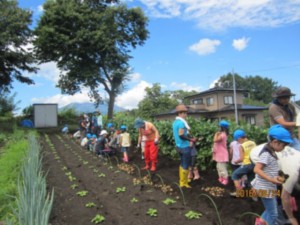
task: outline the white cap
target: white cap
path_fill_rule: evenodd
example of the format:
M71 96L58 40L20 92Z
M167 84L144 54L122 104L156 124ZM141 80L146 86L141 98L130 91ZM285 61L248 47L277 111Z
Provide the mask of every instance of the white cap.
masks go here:
M108 134L107 133L107 131L106 130L102 130L100 133L100 135Z

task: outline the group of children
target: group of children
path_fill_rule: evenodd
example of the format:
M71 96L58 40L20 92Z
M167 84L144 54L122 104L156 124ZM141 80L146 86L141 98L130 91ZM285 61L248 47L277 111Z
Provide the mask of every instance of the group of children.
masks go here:
M123 162L129 162L128 152L131 145L131 139L130 135L127 131L127 127L125 125L121 125L119 130L116 130L113 123L107 123L107 130L101 128L96 130L96 132L89 133L87 130L85 136L79 135L77 131L73 136L76 139L80 139L80 145L88 150L96 153L99 157L108 156L115 154L118 148L123 154Z
M258 219L256 225L266 224L265 221L270 225L276 224L276 220L278 216L276 197L281 197L276 194L277 186L283 184L284 181L280 180L278 173L279 170L276 153L283 151L284 147L293 141L289 131L280 125L274 125L269 129L268 136L268 142L260 150L254 162L251 154L256 147L256 143L248 138L246 133L243 129L238 129L233 132L233 140L230 144L230 151L227 150L227 140L229 133L229 127L230 125L228 121L223 120L219 122L219 129L213 136L212 159L216 161L216 165L218 176L218 181L223 185L229 184L229 174L227 168L229 160L230 162L232 171L231 178L234 184L235 190L229 195L238 197L239 194L247 192L241 192L245 186L250 189L253 197L260 197L265 209L262 215L263 220ZM99 135L95 134L87 133L85 137L81 139L81 146L85 147L100 156L114 154L116 149L120 149L123 154L123 162L129 162L128 152L131 146L131 138L125 125L121 125L119 130L115 130L114 124L110 123L106 125L108 130L100 130ZM139 136L138 145L144 144L149 149L141 156L145 156L145 169L156 170L159 134L154 125L138 118L135 122L134 127L139 129ZM180 172L185 172L184 176L180 174L180 186L189 188L188 181L182 179L188 176L188 180L200 178L195 162L195 157L197 154L195 147L195 141L187 132L186 136L188 145L186 148L183 146L180 153L181 161ZM189 125L185 122L183 126L189 130ZM190 149L187 155L184 149ZM178 121L184 121L183 119L177 118ZM179 138L183 135L179 133ZM263 190L269 190L264 193ZM187 164L186 159L189 159Z
M268 142L256 150L256 143L248 139L244 130L240 129L235 130L233 134L234 141L230 143L230 152L227 151L227 141L229 124L226 120L219 123L220 129L214 136L213 153L213 160L217 162L218 179L221 184L227 185L228 181L227 163L231 157L231 165L232 171L231 178L233 181L235 187L235 191L229 194L232 196L241 197L253 197L253 199L260 198L264 206L265 210L261 216L261 218L257 218L256 223L258 225L263 225L267 224L271 225L282 224L277 222L279 215L277 199L281 197L280 190L276 189L286 181L280 177L279 171L278 153L283 151L286 146L293 142L290 132L282 126L278 124L271 127L268 132ZM245 183L243 177L247 177L247 192L244 188Z

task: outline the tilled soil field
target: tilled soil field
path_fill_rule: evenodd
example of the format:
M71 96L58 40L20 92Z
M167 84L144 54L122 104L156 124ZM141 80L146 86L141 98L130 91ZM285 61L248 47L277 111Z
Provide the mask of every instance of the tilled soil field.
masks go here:
M41 133L41 140L44 170L47 174L48 191L54 189L55 198L50 220L51 225L87 225L91 224L124 225L150 225L154 224L163 225L180 225L185 224L194 225L221 225L254 224L254 216L245 212L261 213L263 208L260 202L256 202L249 198L232 198L229 194L233 189L232 184L225 187L218 184L217 179L217 174L215 170L201 172L201 179L191 183L192 188L180 190L177 185L178 181L178 162L159 155L158 172L152 173L138 169L144 165L140 157L140 152L130 151L130 163L124 164L121 160L121 152L109 158L98 158L95 154L84 149L77 143L68 137L61 134L49 133ZM174 203L168 204L172 199Z

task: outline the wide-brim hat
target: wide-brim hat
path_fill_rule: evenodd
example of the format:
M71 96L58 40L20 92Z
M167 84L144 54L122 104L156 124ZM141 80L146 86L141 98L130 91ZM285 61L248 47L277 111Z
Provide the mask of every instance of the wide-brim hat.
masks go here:
M182 112L186 112L189 110L187 108L184 104L180 104L176 106L175 110L177 113Z
M274 98L286 97L295 96L295 94L293 94L289 88L285 87L279 87L275 92L273 95Z

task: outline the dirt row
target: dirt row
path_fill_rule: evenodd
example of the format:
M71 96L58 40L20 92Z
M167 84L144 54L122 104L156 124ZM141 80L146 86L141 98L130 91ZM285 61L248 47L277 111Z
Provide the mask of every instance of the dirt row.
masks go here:
M222 224L226 225L247 224L253 224L253 216L247 216L239 217L245 212L252 212L261 213L262 208L261 203L248 199L236 199L229 196L232 186L222 187L217 183L216 171L206 171L201 173L201 179L192 183L193 189L184 189L182 193L175 183L178 182L178 168L179 162L160 156L157 173L153 174L137 169L143 166L143 162L140 158L140 153L131 151L129 167L121 163L121 153L108 159L101 159L81 147L74 141L67 136L59 134L43 134L41 136L41 143L44 155L43 160L44 170L47 174L48 190L55 190L55 199L50 220L51 225L81 225L96 224L91 221L98 215L105 219L104 224L115 224L130 225L135 224L144 225L158 224L165 225L198 224ZM199 219L188 219L185 214L191 212L203 214ZM168 198L175 200L175 204L167 205L162 202ZM154 182L150 185L144 183L142 179L148 176L153 178L147 181ZM148 209L156 210L158 214L147 215ZM85 190L87 195L80 198L79 194L83 194ZM213 199L213 203L204 195L208 195Z

